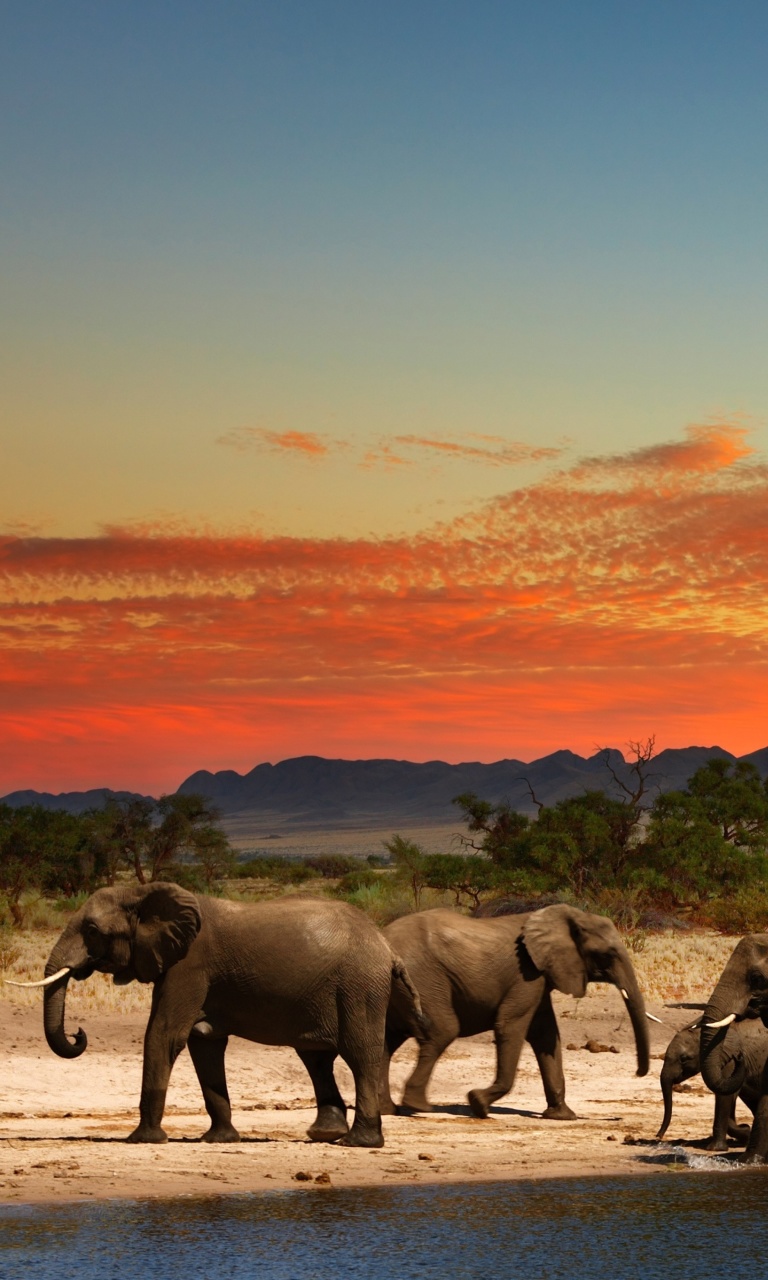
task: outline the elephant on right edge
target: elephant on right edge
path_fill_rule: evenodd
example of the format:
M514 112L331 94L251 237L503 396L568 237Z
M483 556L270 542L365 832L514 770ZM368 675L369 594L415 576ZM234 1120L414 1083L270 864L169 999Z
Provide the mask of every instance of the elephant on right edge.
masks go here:
M744 1158L745 1163L764 1163L768 1157L768 1069L763 1058L755 1061L754 1049L748 1028L756 1018L768 1023L768 933L753 933L742 938L730 957L702 1015L700 1047L702 1076L707 1087L717 1094L737 1095L747 1080L755 1082L757 1095L753 1106L754 1122Z
M449 909L439 908L401 917L382 930L389 944L402 959L420 996L429 1030L419 1036L419 1061L406 1085L402 1105L410 1111L431 1111L425 1091L438 1058L456 1038L494 1030L497 1055L496 1078L490 1086L469 1091L469 1107L478 1118L486 1117L492 1104L511 1090L524 1040L528 1040L537 1058L547 1102L544 1118L574 1119L574 1112L566 1105L561 1043L550 994L554 988L576 997L584 996L588 982L609 982L620 989L635 1033L639 1077L647 1074L649 1066L649 1034L642 994L628 953L610 919L556 903L532 912L472 919ZM413 1021L398 990L393 990L387 1015L386 1048L381 1077L380 1104L383 1115L396 1112L389 1088L390 1057L413 1033Z
M768 1031L759 1019L748 1019L740 1024L740 1034L750 1066L738 1094L716 1094L712 1135L705 1143L705 1150L716 1152L728 1150L727 1138L731 1137L740 1145L746 1145L750 1135L750 1125L737 1125L734 1116L737 1095L753 1112L762 1092L762 1081L768 1061ZM672 1113L672 1097L674 1086L697 1075L700 1070L701 1019L692 1025L677 1032L667 1047L660 1076L660 1081L664 1104L664 1118L655 1138L663 1138L670 1124Z

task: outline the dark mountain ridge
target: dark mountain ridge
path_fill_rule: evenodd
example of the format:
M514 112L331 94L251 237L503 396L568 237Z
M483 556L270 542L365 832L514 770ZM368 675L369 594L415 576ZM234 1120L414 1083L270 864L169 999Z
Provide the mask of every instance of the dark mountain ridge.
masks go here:
M612 774L631 788L635 779L621 751L609 748L586 758L564 749L528 763L510 758L491 763L469 762L453 764L438 760L420 763L391 759L349 760L305 756L258 765L243 776L232 770L195 772L179 786L179 793L199 792L215 802L227 819L237 818L264 829L318 830L371 828L394 823L447 824L459 819L453 797L470 790L491 803L505 801L523 812L536 813L537 803L549 805L587 790L601 789L613 795L624 794ZM648 805L658 792L684 787L696 769L714 756L752 761L764 778L768 773L768 747L738 758L718 746L662 750L646 769ZM54 795L27 790L12 792L2 800L13 807L35 803L76 813L105 804L110 797L123 798L136 793L98 789Z

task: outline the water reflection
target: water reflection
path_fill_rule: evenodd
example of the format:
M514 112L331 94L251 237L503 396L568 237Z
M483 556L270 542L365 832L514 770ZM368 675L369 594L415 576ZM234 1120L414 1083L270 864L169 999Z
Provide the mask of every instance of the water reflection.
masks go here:
M768 1244L768 1226L763 1205L766 1172L751 1170L732 1176L669 1171L640 1178L605 1178L419 1188L309 1189L232 1197L37 1207L6 1207L0 1211L0 1274L7 1280L30 1276L44 1280L94 1280L150 1273L170 1278L229 1280L258 1276L260 1280L335 1280L363 1276L376 1280L445 1277L467 1280L493 1275L517 1280L612 1276L619 1280L695 1274L701 1280L727 1273L731 1280L752 1279Z

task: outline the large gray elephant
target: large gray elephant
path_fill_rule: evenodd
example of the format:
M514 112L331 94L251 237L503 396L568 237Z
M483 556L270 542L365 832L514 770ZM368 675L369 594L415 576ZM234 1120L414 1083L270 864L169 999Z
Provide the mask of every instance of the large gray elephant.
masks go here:
M418 1062L405 1087L402 1107L412 1111L430 1111L426 1088L438 1058L456 1038L493 1030L495 1034L497 1057L496 1078L488 1088L471 1090L467 1098L475 1116L486 1117L491 1105L512 1089L523 1042L528 1039L539 1063L547 1105L544 1118L572 1119L576 1116L566 1104L561 1043L550 994L553 988L576 997L584 996L588 981L609 982L620 988L634 1028L639 1076L646 1075L649 1065L649 1036L643 1000L628 952L610 920L560 903L530 913L499 915L493 918L470 918L449 909L430 910L399 918L383 931L394 951L402 957L420 994L430 1030L420 1040ZM392 1055L411 1034L408 1011L399 992L394 990L387 1018L386 1051L382 1069L380 1100L384 1114L395 1112L389 1085L389 1064Z
M743 1146L749 1141L750 1125L738 1125L735 1121L735 1105L738 1096L753 1112L761 1094L762 1080L768 1058L768 1031L759 1019L747 1019L740 1024L740 1032L743 1042L748 1044L747 1058L751 1063L738 1094L716 1094L712 1134L705 1142L705 1149L711 1151L723 1151L728 1149L728 1136ZM656 1135L657 1139L664 1138L671 1120L674 1087L698 1074L700 1070L701 1019L696 1023L677 1032L668 1045L660 1075L660 1082L664 1105L663 1121Z
M211 1122L204 1139L215 1143L239 1140L232 1124L224 1061L229 1034L266 1044L293 1046L309 1072L317 1099L317 1115L308 1133L312 1139L366 1147L383 1146L378 1098L378 1083L390 989L397 987L402 1005L411 1008L415 1033L422 1015L418 997L403 966L377 928L361 911L344 903L294 897L267 903L245 904L194 895L172 883L157 883L100 889L75 913L52 950L45 970L45 984L44 1029L48 1045L61 1057L76 1058L88 1043L81 1027L71 1040L64 1031L65 997L69 979L84 980L95 972L110 973L118 986L136 980L155 985L145 1038L139 1124L127 1140L134 1142L165 1142L161 1124L171 1069L181 1049L188 1046ZM337 1053L350 1065L356 1088L355 1118L351 1130L332 1069Z
M749 1079L755 1084L757 1097L753 1106L754 1122L744 1157L746 1163L764 1163L768 1157L768 1069L755 1048L757 1041L748 1031L756 1016L768 1021L768 933L749 934L738 943L727 963L704 1011L700 1035L701 1070L706 1085L716 1094L737 1095Z

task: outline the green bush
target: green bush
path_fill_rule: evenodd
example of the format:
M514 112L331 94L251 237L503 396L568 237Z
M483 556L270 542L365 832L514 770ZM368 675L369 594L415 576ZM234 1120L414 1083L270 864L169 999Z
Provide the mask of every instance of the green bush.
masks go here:
M351 872L361 865L359 859L341 854L327 854L309 857L304 859L305 865L326 879L338 879Z
M279 856L265 855L252 858L245 862L238 863L235 869L234 878L243 879L259 879L270 880L279 884L300 884L314 877L316 873L303 861L298 861Z
M368 867L361 866L343 875L333 890L334 894L340 897L346 897L363 888L369 888L380 883L381 876Z

